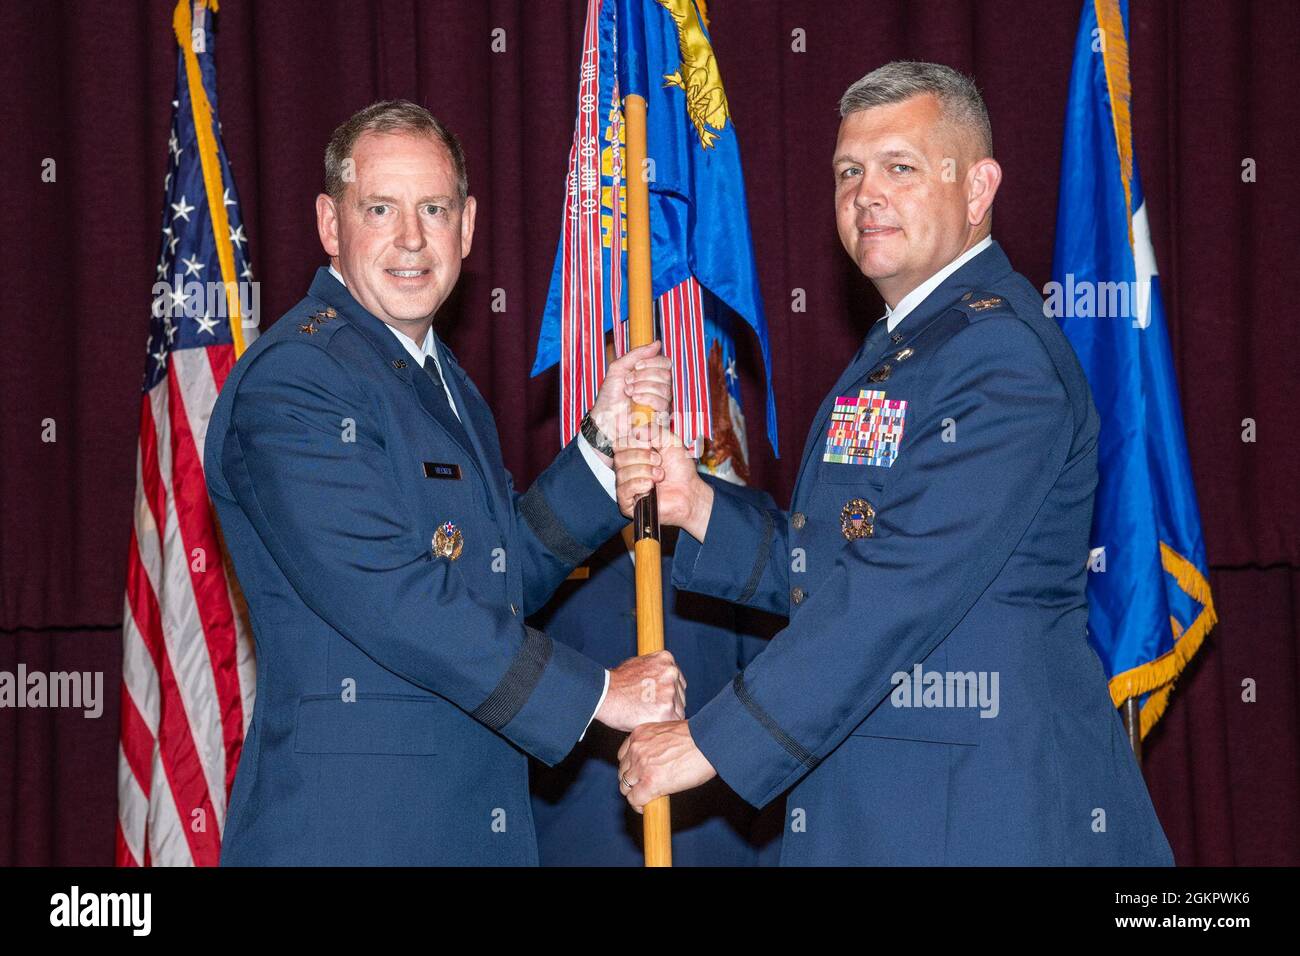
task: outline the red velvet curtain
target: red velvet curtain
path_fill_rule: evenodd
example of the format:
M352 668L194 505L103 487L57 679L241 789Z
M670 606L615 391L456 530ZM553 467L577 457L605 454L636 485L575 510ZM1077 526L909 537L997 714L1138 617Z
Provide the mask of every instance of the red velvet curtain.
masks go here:
M108 863L112 859L122 610L147 312L154 272L176 55L168 0L90 5L5 3L0 11L1 250L4 302L0 325L0 668L103 670L106 710L97 721L64 711L0 711L0 863ZM1147 740L1146 777L1181 864L1300 863L1297 635L1300 631L1300 509L1293 476L1300 449L1291 414L1297 403L1294 259L1300 247L1300 182L1290 145L1300 121L1300 7L1290 0L1132 0L1133 124L1162 280L1221 622L1182 682L1166 718ZM217 25L219 107L242 204L266 324L299 298L322 259L312 215L328 132L357 107L401 95L424 103L462 136L480 209L478 236L459 288L441 315L441 329L496 411L507 463L524 486L558 449L556 373L527 379L558 236L562 181L574 116L583 0L224 1ZM813 412L883 305L838 247L832 219L830 160L839 94L856 77L893 58L934 59L973 73L986 94L1005 180L995 207L995 234L1019 269L1041 286L1050 274L1064 105L1080 0L797 0L712 0L713 39L742 146L754 236L771 332L781 434L779 460L762 440L761 365L752 340L739 343L755 483L788 501L798 454ZM57 442L41 442L45 418L56 420ZM505 313L488 308L494 289L506 291ZM55 160L55 182L41 180L44 160ZM1245 418L1255 422L1256 441L1242 441ZM1241 699L1244 680L1256 685L1255 702ZM791 311L799 289L807 311Z

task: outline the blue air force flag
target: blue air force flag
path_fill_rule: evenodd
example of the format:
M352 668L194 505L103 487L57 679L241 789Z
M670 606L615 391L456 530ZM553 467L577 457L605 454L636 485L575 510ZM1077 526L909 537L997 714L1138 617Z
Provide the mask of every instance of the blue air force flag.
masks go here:
M1046 308L1059 319L1086 372L1101 421L1099 441L1099 484L1095 504L1089 577L1089 637L1107 669L1112 698L1117 706L1130 697L1141 697L1141 732L1144 736L1164 712L1174 681L1215 621L1196 496L1192 481L1156 266L1132 138L1127 0L1086 0L1076 41L1068 101L1052 284L1048 286Z

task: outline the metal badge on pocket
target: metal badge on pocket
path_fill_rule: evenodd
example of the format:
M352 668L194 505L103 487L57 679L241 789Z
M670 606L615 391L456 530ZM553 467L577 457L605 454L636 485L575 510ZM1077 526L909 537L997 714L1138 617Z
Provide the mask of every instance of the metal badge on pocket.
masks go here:
M875 510L869 502L861 498L853 498L844 505L841 512L841 526L844 537L848 540L853 540L870 537L874 534L874 526Z
M437 556L445 557L453 561L459 557L463 549L463 535L460 529L449 520L437 528L432 541L432 552Z
M828 430L823 461L851 465L866 465L890 467L896 459L903 435L907 405L906 400L888 400L883 390L861 390L858 396L837 397L832 413Z

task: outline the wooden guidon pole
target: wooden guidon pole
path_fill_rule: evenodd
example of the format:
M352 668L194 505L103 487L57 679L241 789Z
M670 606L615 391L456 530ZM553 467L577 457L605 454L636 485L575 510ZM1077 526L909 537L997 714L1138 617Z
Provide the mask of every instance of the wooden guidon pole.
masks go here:
M634 348L654 341L649 214L649 189L646 174L646 101L638 95L629 95L624 101L627 137L629 316L630 345ZM653 489L636 503L634 521L638 654L644 655L663 650L663 599L661 573L661 553L656 494ZM668 796L662 796L645 805L643 818L645 864L649 867L666 867L672 864L670 805ZM634 423L649 423L654 411L639 405L633 409Z

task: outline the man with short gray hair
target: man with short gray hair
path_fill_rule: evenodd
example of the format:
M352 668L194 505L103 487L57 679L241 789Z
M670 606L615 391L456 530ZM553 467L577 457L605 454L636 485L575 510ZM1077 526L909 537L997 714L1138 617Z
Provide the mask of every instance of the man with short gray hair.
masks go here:
M621 508L657 484L660 521L681 526L672 584L789 616L789 625L723 690L689 719L639 726L619 753L622 789L634 808L718 776L757 807L790 790L781 858L784 865L1156 865L1173 861L1095 653L1086 640L1085 576L1097 465L1098 418L1077 359L1031 283L1015 271L991 235L991 207L1003 174L992 153L988 114L973 82L945 65L899 61L869 73L846 91L832 164L837 225L844 248L887 305L813 420L789 511L758 507L702 482L673 434L644 429L615 456Z

